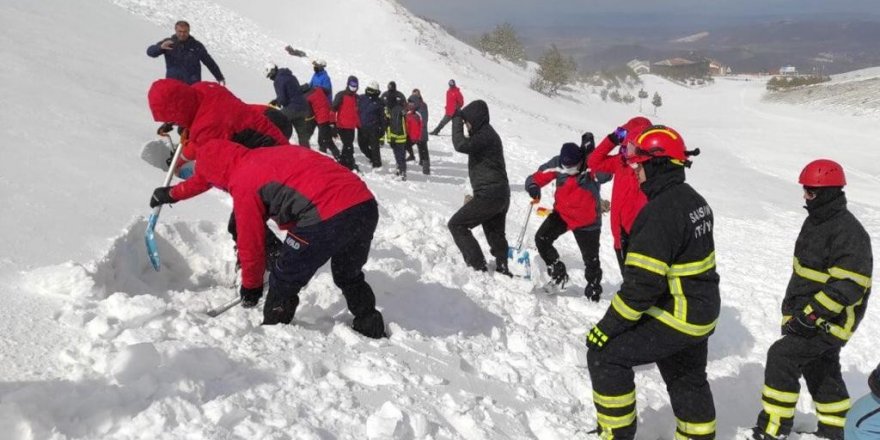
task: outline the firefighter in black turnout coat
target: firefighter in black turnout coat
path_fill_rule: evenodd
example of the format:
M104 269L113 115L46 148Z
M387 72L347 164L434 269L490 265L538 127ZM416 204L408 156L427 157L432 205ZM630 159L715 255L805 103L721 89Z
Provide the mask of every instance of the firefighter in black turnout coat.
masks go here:
M662 126L651 126L626 147L626 161L635 170L648 201L633 224L624 269L623 283L605 315L587 334L588 366L593 388L593 397L602 438L633 439L636 433L636 398L633 367L655 362L667 387L677 424L675 438L714 439L716 425L713 399L706 373L708 340L716 326L720 310L719 277L716 273L712 210L702 196L685 182L685 169L690 163L687 156L698 153L686 151L684 141L675 130Z
M842 377L839 359L840 350L848 341L864 316L871 289L871 279L873 264L870 237L859 221L848 211L843 187L846 183L842 166L830 160L820 159L810 163L801 172L799 183L803 186L808 214L795 244L793 270L782 305L782 338L776 341L768 351L762 399L762 408L751 436L757 440L786 438L791 431L800 389L799 378L803 376L815 404L818 421L817 437L842 440L846 414L852 404Z
M490 124L489 112L486 102L477 99L455 113L453 120L452 141L455 150L468 155L468 172L473 192L473 198L454 214L448 223L448 227L468 266L479 271L487 271L487 264L479 244L470 230L477 226L482 225L492 255L496 261L496 272L510 276L507 261L508 244L505 234L505 224L510 201L510 191L501 138ZM464 136L464 126L468 127L469 137Z

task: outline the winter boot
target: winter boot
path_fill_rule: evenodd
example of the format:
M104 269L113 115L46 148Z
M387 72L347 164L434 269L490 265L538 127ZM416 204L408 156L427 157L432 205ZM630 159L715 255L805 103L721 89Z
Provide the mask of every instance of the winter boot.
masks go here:
M557 289L560 290L564 289L569 279L566 268L564 264L561 260L556 260L553 264L548 265L547 272L551 280L551 284Z
M777 436L773 436L767 433L759 427L754 427L751 431L751 440L784 440L788 437L783 435Z
M514 276L513 275L510 271L508 266L507 259L502 260L498 259L497 261L496 259L496 273L499 273L507 276L512 278Z
M360 317L356 317L353 321L352 328L359 333L370 338L376 339L385 338L387 337L383 317L380 312L374 310L374 311Z
M843 429L822 424L819 424L818 430L813 434L818 438L830 440L844 440L844 433Z

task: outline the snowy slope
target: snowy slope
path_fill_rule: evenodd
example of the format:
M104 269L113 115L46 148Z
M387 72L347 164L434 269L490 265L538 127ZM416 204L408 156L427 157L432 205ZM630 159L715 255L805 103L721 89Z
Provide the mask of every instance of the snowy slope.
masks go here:
M202 311L235 295L232 247L225 230L229 198L215 191L163 211L158 231L164 268L155 274L145 259L142 236L148 196L163 177L137 158L140 147L155 131L144 97L151 81L163 73L163 63L144 56L145 47L170 34L173 21L183 17L218 60L232 91L248 101L263 102L271 98L271 86L258 72L267 59L290 67L303 79L311 74L306 60L289 57L281 49L288 43L326 61L337 86L351 73L366 81L396 81L403 92L419 87L430 106L432 126L441 116L446 80L456 78L467 100L486 99L503 140L514 193L508 221L508 239L513 240L522 224L528 198L520 187L527 174L586 129L602 135L633 115L637 107L607 103L581 92L551 100L527 89L529 76L513 66L497 64L387 0L340 0L335 2L120 0L82 2L9 0L0 4L2 127L0 195L6 214L0 217L0 288L5 306L0 309L0 375L0 431L9 439L138 438L417 439L585 438L596 423L582 341L586 329L602 316L620 279L606 227L602 252L606 299L594 305L581 296L583 274L574 240L564 236L557 244L576 284L558 296L534 293L530 282L468 272L444 225L468 189L465 157L452 151L449 137L431 138L433 176L410 173L410 182L393 182L387 169L363 176L381 204L381 218L366 271L393 336L385 341L366 340L350 330L343 300L325 269L304 290L294 326L261 328L259 312L238 309L211 320ZM778 308L790 271L790 253L804 213L796 177L804 163L820 155L840 160L848 170L850 205L877 244L880 233L876 139L880 130L872 119L762 102L763 83L721 80L714 86L693 91L648 75L644 90L661 92L664 104L655 120L678 128L691 146L703 149L688 177L715 209L718 263L724 299L720 327L710 343L710 377L719 413L719 438L732 438L738 428L750 426L757 411L765 352L778 334ZM637 372L641 439L671 438L674 420L659 373L648 367ZM871 339L880 325L868 318L842 355L845 378L854 396L866 392L864 378L877 362ZM799 426L815 425L808 396L800 402ZM527 237L533 235L540 219L532 218ZM875 300L867 315L879 316Z
M847 115L871 116L876 117L880 112L880 66L832 76L832 81L811 86L767 95L768 101L805 105L827 111L831 110Z

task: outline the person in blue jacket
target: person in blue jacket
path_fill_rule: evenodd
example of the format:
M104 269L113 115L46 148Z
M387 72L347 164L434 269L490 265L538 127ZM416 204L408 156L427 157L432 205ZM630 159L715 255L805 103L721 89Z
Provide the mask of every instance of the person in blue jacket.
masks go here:
M205 65L219 83L225 84L225 79L217 64L210 55L203 44L190 35L190 26L188 22L180 20L175 25L175 34L147 48L147 55L154 58L164 54L166 66L166 78L179 80L191 85L201 80L201 64Z
M871 392L856 401L847 414L844 430L845 440L867 440L880 439L880 363L868 378L868 382Z
M312 61L314 73L310 81L311 87L322 87L326 93L329 103L333 96L332 89L332 83L328 73L325 69L327 64L325 60L320 59Z
M311 130L309 130L306 121L309 116L310 108L302 92L299 81L289 68L279 68L273 63L268 63L264 69L265 76L273 82L276 97L268 105L279 109L292 124L297 134L298 145L310 147Z

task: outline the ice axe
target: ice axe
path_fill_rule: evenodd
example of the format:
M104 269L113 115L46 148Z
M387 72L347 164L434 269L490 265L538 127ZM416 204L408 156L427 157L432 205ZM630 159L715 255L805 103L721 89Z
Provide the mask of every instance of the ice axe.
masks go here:
M163 205L159 205L154 207L148 220L145 232L145 242L148 256L153 268L158 272L160 269L160 260L157 243L156 245L154 230ZM171 163L164 179L163 187L169 186L174 174L179 157L183 148L179 144L176 148L169 134L162 135L167 139L174 153L171 160Z
M530 256L528 250L523 250L522 248L525 235L534 205L530 203L527 210L526 217L518 238L517 241L516 247L508 247L508 258L510 262L516 264L509 264L509 268L520 267L525 274L521 276L526 279L530 279L531 268L530 261Z

